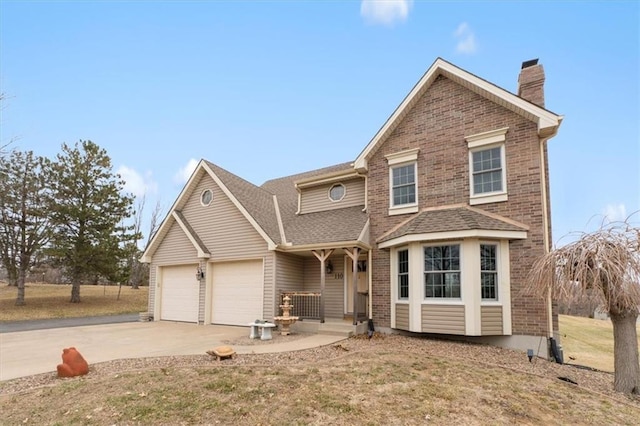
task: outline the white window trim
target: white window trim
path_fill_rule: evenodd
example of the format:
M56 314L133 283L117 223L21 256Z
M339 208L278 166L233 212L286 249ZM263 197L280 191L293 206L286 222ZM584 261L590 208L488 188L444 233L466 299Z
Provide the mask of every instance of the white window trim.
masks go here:
M330 186L327 192L327 196L329 200L330 201L334 203L340 202L341 201L345 198L347 193L347 189L345 185L343 183L339 182L334 184ZM342 186L344 190L341 198L335 200L331 198L331 190L337 186Z
M391 328L395 328L395 308L397 304L406 304L407 301L398 299L397 258L397 251L409 248L409 254L409 317L409 331L422 332L422 324L421 307L432 305L465 306L465 335L472 336L481 336L481 306L502 306L503 335L507 336L512 334L511 313L511 299L509 239L504 238L488 240L484 238L466 238L462 240L445 240L432 244L417 242L391 247L390 264L391 281ZM460 244L461 254L461 299L424 299L424 246L447 244ZM480 261L480 244L494 244L498 245L497 255L499 259L497 265L499 278L498 291L498 300L481 300Z
M480 300L482 306L491 306L489 305L501 306L502 304L500 297L500 292L501 268L500 264L502 260L500 251L501 249L499 241L484 241L480 240L478 246L481 255L481 245L490 245L495 246L496 250L496 289L495 287L496 299L482 299L482 287L480 290ZM481 278L482 271L481 266L481 258L480 261L480 268L479 272Z
M411 289L411 263L410 250L408 246L405 246L394 249L393 261L395 261L395 274L394 278L396 290L395 298L394 298L397 303L404 303L409 304L411 297L412 290ZM398 266L399 258L399 252L407 250L407 256L409 264L409 270L407 271L408 283L408 298L401 298L399 290L400 290L399 285L399 270Z
M441 241L441 242L429 244L421 244L422 267L420 268L422 273L421 288L422 286L421 297L425 304L464 304L465 299L464 288L464 283L463 279L465 274L464 268L465 268L463 241ZM459 267L460 281L460 298L444 298L432 297L430 298L426 296L425 277L426 272L424 268L425 261L424 256L424 248L427 247L451 246L458 245L459 247L459 259L460 263Z
M213 191L210 189L205 189L201 192L200 197L200 204L204 207L210 206L212 202L214 197ZM207 203L206 203L203 201L204 195L207 191L208 192L211 194L211 200Z
M389 215L398 215L418 212L418 174L417 163L419 148L412 149L386 155L385 157L387 160L389 168ZM411 164L415 165L414 166L415 203L398 205L398 206L393 205L393 169L397 167L406 166Z
M508 200L506 172L506 159L505 146L506 134L509 128L505 127L498 129L467 136L465 138L469 151L469 179L470 205L475 205L498 202L503 202ZM473 167L473 153L490 149L500 147L502 190L486 193L474 194Z

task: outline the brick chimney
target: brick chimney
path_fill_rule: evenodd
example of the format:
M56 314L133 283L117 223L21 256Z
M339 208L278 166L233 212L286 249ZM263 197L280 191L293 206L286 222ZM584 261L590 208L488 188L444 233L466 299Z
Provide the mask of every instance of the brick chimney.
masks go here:
M518 86L517 95L541 107L544 107L544 86L545 76L543 66L538 63L538 59L533 59L522 63L521 71L518 78Z

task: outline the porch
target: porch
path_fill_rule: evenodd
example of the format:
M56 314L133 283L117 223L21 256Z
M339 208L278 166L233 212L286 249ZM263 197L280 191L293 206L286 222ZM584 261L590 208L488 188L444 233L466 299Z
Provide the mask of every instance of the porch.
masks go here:
M368 265L369 261L369 253L357 247L350 248L309 250L292 253L277 253L276 264L276 284L275 315L280 315L284 296L290 297L291 315L298 317L300 323L317 323L322 324L329 322L336 324L347 322L354 326L360 323L366 323L370 315L370 306L369 287L370 277Z

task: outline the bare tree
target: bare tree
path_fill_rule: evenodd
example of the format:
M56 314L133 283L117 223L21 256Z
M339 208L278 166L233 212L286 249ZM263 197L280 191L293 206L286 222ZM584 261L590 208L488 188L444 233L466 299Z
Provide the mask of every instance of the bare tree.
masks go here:
M597 297L604 312L609 314L613 325L614 341L614 388L617 392L640 394L640 370L636 323L639 314L640 300L640 228L631 226L628 219L624 222L616 222L603 225L598 231L581 234L578 240L555 250L538 259L534 264L529 279L529 289L540 296L547 295L549 290L557 300L575 300L576 296L590 294Z
M27 273L34 262L39 251L47 242L50 234L47 212L43 205L44 196L47 189L43 171L43 158L35 156L32 151L24 152L13 150L6 160L0 157L0 257L4 266L8 273L10 285L15 284L18 289L16 305L25 305L25 281Z

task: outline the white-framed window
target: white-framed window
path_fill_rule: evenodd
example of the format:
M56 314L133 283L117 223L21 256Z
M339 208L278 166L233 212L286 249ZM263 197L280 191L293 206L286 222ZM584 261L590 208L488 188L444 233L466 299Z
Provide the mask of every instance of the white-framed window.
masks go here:
M482 243L480 246L480 261L481 269L480 273L481 289L481 297L483 301L498 301L498 248L497 244Z
M397 250L397 266L398 278L397 282L398 288L398 300L409 300L409 250L407 249Z
M399 207L409 205L416 205L416 163L412 163L391 168L391 207Z
M448 245L432 245L424 247L424 297L427 299L437 299L441 298L452 299L461 299L461 255L460 244L450 244Z
M200 197L201 205L206 206L210 205L213 199L213 194L211 190L210 189L205 189L201 194L201 199Z
M497 146L487 149L471 151L472 173L472 178L473 186L472 191L473 195L487 194L492 193L499 193L503 192L504 184L504 180L503 176L504 172L502 157L503 146Z
M470 205L494 202L507 201L506 163L505 144L507 128L495 130L465 137L469 150Z
M338 202L342 200L345 196L346 194L346 188L342 183L338 183L331 186L328 193L329 199L333 202Z
M413 149L386 155L389 167L389 214L393 215L409 213L414 213L418 211L418 197L417 164L419 149Z

